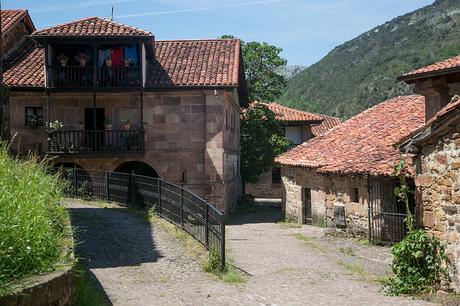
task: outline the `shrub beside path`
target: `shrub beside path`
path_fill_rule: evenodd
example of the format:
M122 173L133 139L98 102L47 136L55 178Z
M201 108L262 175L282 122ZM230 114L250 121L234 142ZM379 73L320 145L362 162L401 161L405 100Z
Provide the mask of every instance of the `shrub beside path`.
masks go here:
M88 267L103 289L113 305L434 305L426 302L405 297L388 297L379 292L380 285L374 283L373 273L382 274L388 270L388 257L385 249L361 246L357 243L350 245L345 239L325 238L322 231L311 227L291 228L274 223L279 217L280 212L276 209L266 209L259 213L237 216L227 228L227 245L237 266L248 273L247 282L242 284L230 284L220 281L213 275L203 272L198 261L172 236L155 223L148 223L138 216L115 209L98 207L69 199L68 206L70 210L73 224L76 228L78 245L77 252L81 257L86 258Z

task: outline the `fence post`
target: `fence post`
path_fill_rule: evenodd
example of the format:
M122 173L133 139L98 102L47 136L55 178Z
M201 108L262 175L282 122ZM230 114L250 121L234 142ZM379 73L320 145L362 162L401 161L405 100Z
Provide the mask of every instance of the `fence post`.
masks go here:
M209 247L209 212L209 204L207 199L205 202L205 245L208 249Z
M110 197L109 196L109 173L107 170L105 173L105 177L106 193L106 201L109 201Z
M135 199L135 191L134 174L135 176L134 171L131 171L131 203L133 208L136 208Z
M180 204L180 217L181 227L183 230L184 226L184 185L182 181L181 183L181 187Z
M162 179L158 178L158 212L161 217L162 215L162 209L161 205L162 199L161 201L162 196L161 187L162 189L161 184L161 180Z
M225 214L222 214L221 219L221 242L220 246L221 250L221 269L224 270L225 268L225 255L226 257L225 252Z
M78 193L77 186L77 175L76 166L74 166L73 171L73 179L74 191L74 195L76 198Z

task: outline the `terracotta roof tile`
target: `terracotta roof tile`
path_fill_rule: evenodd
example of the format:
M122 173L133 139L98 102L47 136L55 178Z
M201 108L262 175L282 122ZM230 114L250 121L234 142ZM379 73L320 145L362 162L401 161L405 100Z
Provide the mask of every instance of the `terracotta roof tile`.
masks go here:
M460 67L460 55L454 57L435 63L407 73L402 76L401 79L406 79L404 78L412 77L425 74L425 73L440 72L442 71Z
M30 39L26 39L22 44L11 53L5 61L4 72L4 80L5 84L11 87L21 86L22 87L43 87L45 83L44 72L44 49L38 48L35 42Z
M31 36L67 36L71 37L80 36L151 36L151 33L137 28L112 21L111 20L98 17L91 17L84 19L75 21L36 31Z
M240 41L232 39L214 39L210 40L183 40L161 41L155 42L156 59L149 65L146 86L147 87L210 86L237 86L239 82L240 46Z
M5 33L19 21L27 15L27 10L1 10L1 16L2 20L1 25L3 33Z
M239 70L240 44L238 40L215 39L217 40L163 41L155 42L156 57L148 67L146 87L158 88L163 87L215 86L238 86L239 80ZM44 87L44 54L43 49L39 49L33 41L29 40L8 57L6 61L4 77L7 86L20 87L26 86L39 87Z
M316 168L319 173L333 173L350 174L369 173L373 175L391 175L394 161L399 158L399 152L394 146L399 140L424 123L424 96L413 95L394 98L377 105L344 122L325 133L312 139L277 157L275 162L285 165Z
M277 115L277 119L281 121L289 122L310 121L321 121L323 120L322 116L315 114L291 108L275 103L254 102L250 104L253 105L256 103L260 103L265 105L273 112Z
M328 131L341 123L340 119L338 118L325 115L319 115L322 117L322 121L323 120L321 124L312 126L311 131L312 129L312 133L315 137L325 133Z

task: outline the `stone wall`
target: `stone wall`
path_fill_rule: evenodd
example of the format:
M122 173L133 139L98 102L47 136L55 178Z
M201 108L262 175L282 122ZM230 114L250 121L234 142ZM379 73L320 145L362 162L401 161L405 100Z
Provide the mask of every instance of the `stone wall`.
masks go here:
M178 183L185 179L185 186L190 190L207 199L223 210L229 210L239 199L241 192L239 165L240 161L239 138L239 122L240 118L237 93L232 91L193 91L144 92L143 111L141 114L141 92L109 93L96 93L96 108L105 108L105 116L111 119L114 129L121 129L121 119L129 119L132 129L145 128L145 154L128 156L59 156L54 162L74 162L86 169L114 170L123 163L129 161L140 161L149 165L164 179ZM50 110L48 112L48 99L44 92L15 92L10 93L11 107L11 134L16 136L13 149L19 152L25 152L32 150L39 152L47 152L47 133L44 127L25 127L25 106L43 106L44 121L60 120L64 125L64 129L82 130L86 108L93 108L93 93L49 93Z
M303 201L307 187L311 190L312 213L314 221L323 219L328 227L341 227L335 219L334 214L334 208L343 207L345 211L346 230L354 235L367 235L368 231L368 216L367 189L366 180L361 176L320 175L313 169L282 166L282 181L283 185L282 200L282 204L283 210L287 219L293 219L301 223L304 221ZM359 198L358 202L353 202L351 196L354 188L358 188Z
M416 163L417 174L415 181L417 188L416 201L417 199L417 207L416 214L419 222L432 234L440 239L446 246L447 254L452 265L450 270L452 279L452 286L456 291L460 291L460 253L459 235L460 231L460 182L459 178L460 172L460 124L449 126L438 138L432 142L424 145Z
M51 305L56 306L69 306L73 305L73 300L75 289L71 268L70 267L63 270L32 277L26 281L24 288L10 295L0 298L0 305L5 306L47 306Z
M258 198L282 198L282 183L272 183L272 170L263 173L259 177L257 183L247 183L245 187L246 189L245 191L246 193Z

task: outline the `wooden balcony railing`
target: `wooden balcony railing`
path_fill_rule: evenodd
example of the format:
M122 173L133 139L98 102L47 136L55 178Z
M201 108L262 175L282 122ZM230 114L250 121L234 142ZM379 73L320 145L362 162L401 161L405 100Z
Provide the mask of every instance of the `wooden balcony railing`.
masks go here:
M56 130L48 134L48 153L55 154L123 154L142 153L144 150L144 130L114 130L110 131L88 130Z
M47 68L48 80L48 87L55 88L120 88L139 87L141 84L141 71L140 66L107 67L101 67L87 66L83 67L79 66L52 66Z

